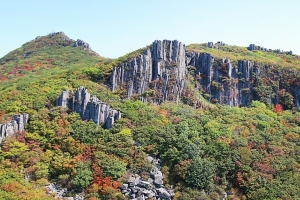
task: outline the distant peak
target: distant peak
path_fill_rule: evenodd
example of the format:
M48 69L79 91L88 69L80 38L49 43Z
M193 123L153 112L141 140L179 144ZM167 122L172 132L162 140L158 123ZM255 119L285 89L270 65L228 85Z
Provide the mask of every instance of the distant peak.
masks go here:
M57 35L65 35L65 33L63 32L53 32L47 35L50 37Z
M38 41L42 38L50 38L52 39L51 44L47 44L49 45L53 45L52 43L56 41L61 40L65 42L67 42L63 45L66 46L78 47L84 50L88 50L92 51L92 50L89 44L83 40L80 39L74 40L68 37L64 32L60 31L61 32L54 32L47 34L49 35L43 36L37 36L34 41ZM94 53L98 55L95 51Z

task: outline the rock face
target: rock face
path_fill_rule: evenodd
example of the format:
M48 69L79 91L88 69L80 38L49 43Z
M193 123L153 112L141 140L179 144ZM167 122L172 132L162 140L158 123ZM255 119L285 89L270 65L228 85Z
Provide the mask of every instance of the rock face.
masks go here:
M146 49L142 55L140 55L128 62L124 63L119 66L114 68L110 80L111 82L112 92L119 88L126 89L128 99L134 94L142 95L141 99L145 101L147 100L143 97L145 90L154 90L156 94L154 101L159 103L166 100L178 101L186 85L185 78L187 71L185 60L185 48L184 44L176 40L172 41L165 40L163 41L155 41L150 48Z
M261 100L266 103L281 104L287 108L291 108L291 104L287 104L287 99L292 98L292 102L298 107L300 106L300 93L298 77L297 73L290 71L280 71L272 66L264 65L246 60L242 60L231 62L228 58L218 59L207 53L188 52L185 48L185 45L177 41L172 41L165 40L161 41L156 41L140 55L114 68L110 79L112 91L122 89L127 91L127 97L130 98L134 95L138 95L143 102L150 101L154 103L160 103L167 100L176 102L187 93L187 83L188 69L195 69L194 74L196 81L195 87L202 91L202 93L206 95L210 102L223 104L233 106L250 106L252 100ZM217 42L215 46L224 46L224 42ZM250 45L249 49L252 50L258 47L254 45ZM212 41L206 45L213 46Z
M253 97L250 92L253 86L252 82L253 76L255 72L254 63L247 61L239 61L236 67L231 64L229 59L224 59L219 63L215 62L214 57L209 54L205 53L199 53L191 52L187 54L188 60L188 65L195 66L195 76L198 77L198 82L199 80L201 90L205 93L210 94L210 101L216 102L232 106L237 106L242 105L249 106Z
M74 42L74 47L79 47L77 46L82 47L85 49L89 49L90 50L91 49L89 44L83 41L84 40L76 39L78 40Z
M0 143L2 142L5 137L9 137L14 135L15 134L19 132L21 132L25 130L24 128L28 121L28 114L24 113L25 114L17 114L12 117L12 120L4 124L0 124Z
M97 124L102 125L109 130L113 125L115 121L121 118L121 112L110 108L108 104L101 101L95 95L91 96L88 92L88 90L82 86L80 86L75 93L75 94L71 91L62 91L61 95L57 99L56 106L60 106L64 109L70 108L74 112L78 112L83 120L93 120Z

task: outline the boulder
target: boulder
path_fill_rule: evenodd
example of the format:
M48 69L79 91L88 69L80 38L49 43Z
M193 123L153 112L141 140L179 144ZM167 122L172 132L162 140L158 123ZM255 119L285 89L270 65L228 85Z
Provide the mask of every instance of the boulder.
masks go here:
M133 193L132 193L129 195L130 199L135 199L136 195Z
M147 182L151 183L149 184L153 183L154 180L152 178L148 178Z
M157 190L158 194L158 198L159 197L163 199L171 199L171 196L166 189L162 188L158 188Z
M170 195L170 196L174 196L175 194L174 190L170 189L171 190L167 190Z
M162 181L163 177L160 175L155 175L154 184L159 185L163 185L163 179Z
M122 184L121 189L123 190L127 190L128 188L128 184Z

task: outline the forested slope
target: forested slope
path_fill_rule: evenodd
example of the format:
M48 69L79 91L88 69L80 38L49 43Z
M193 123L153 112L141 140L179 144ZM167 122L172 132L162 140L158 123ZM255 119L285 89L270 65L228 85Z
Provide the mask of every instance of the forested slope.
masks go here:
M149 69L154 66L160 66L163 72L169 72L169 79L159 75L159 71L150 72L156 75L161 84L154 87L152 80L143 82L150 85L142 92L133 92L128 100L127 78L120 78L115 90L111 91L113 83L111 76L117 68L126 70L128 77L133 73L130 67L139 66L138 59L147 57L156 61L153 45L136 51L114 60L107 59L95 54L85 42L80 47L63 33L40 37L24 45L1 59L0 103L1 123L7 122L14 113L29 113L29 118L25 132L19 132L13 137L7 137L1 145L0 158L0 196L6 199L55 199L54 195L48 194L44 186L54 182L67 189L67 196L83 193L86 199L129 199L122 194L120 186L128 181L128 174L137 174L146 180L150 177L151 166L146 157L151 155L161 159L164 187L169 188L173 187L175 194L172 199L222 199L225 191L228 199L297 199L300 195L300 113L298 112L293 89L285 89L286 94L274 101L273 88L271 93L263 93L265 90L253 90L255 95L263 94L250 99L248 106L240 104L236 107L222 104L216 96L217 85L209 93L202 79L196 76L197 67L201 71L204 64L190 65L198 52L212 55L217 63L224 57L229 58L233 66L244 60L283 69L296 80L292 83L281 73L280 83L288 82L288 88L297 88L298 56L276 55L271 52L252 52L240 47L229 47L225 50L208 48L204 45L190 45L185 52L165 56L165 60L147 65ZM107 130L91 121L83 121L79 114L55 106L55 102L62 90L75 90L81 85L116 110L122 111L122 118L116 121L112 128ZM163 99L164 91L172 91L171 87L166 89L162 86L173 86L177 72L186 84L177 86L183 90L178 99L168 95ZM267 80L274 80L271 74L267 76L269 71L265 71L261 86L268 86ZM261 54L259 62L251 57L241 57L237 51L251 55ZM189 63L176 59L184 55L192 55ZM217 73L220 69L225 62L211 66ZM151 47L151 56L143 53ZM218 77L216 84L222 83L223 77ZM180 65L185 69L180 72ZM171 62L174 57L177 62Z

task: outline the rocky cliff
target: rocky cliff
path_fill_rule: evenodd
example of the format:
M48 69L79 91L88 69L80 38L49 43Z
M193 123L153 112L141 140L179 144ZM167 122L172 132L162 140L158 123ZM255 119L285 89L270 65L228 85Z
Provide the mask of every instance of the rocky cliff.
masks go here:
M299 107L300 103L300 92L297 81L297 73L293 71L285 71L277 66L245 60L231 61L227 58L217 59L209 53L200 53L186 50L184 44L175 40L173 41L164 40L162 41L156 41L140 55L121 64L113 69L112 75L110 79L112 92L118 89L126 90L128 99L134 95L139 95L140 99L144 101L151 101L155 103L160 103L164 101L169 100L176 102L185 94L188 82L187 78L188 74L188 69L194 69L194 77L197 83L195 88L201 91L206 95L209 101L232 106L249 106L252 100L260 100L266 103L281 104L287 108L291 108L293 104ZM286 80L295 80L289 82Z
M124 63L119 66L114 68L110 79L113 92L119 88L126 89L128 99L134 94L141 95L141 99L145 101L147 100L145 91L150 90L155 91L156 94L150 94L150 95L159 97L152 100L158 103L167 100L178 101L186 85L185 78L187 71L185 59L185 48L184 44L175 40L173 41L163 40L165 41L154 41L150 48L146 49L144 53L129 61Z
M228 105L232 106L236 106L243 105L249 106L253 97L252 91L253 85L252 81L255 73L257 76L257 72L254 66L254 63L249 61L239 61L236 65L231 63L229 59L224 59L217 61L215 61L214 57L209 54L205 53L201 53L189 52L187 55L187 64L196 67L195 76L199 82L200 86L199 86L202 91L210 95L210 101Z
M9 137L14 135L15 134L19 132L21 132L25 130L24 128L28 121L28 114L24 113L25 114L17 114L13 115L12 120L4 124L0 124L0 143L2 142L5 137Z
M108 104L101 101L95 95L91 96L88 92L88 90L82 86L80 86L75 93L72 91L62 91L61 95L57 99L56 106L60 106L64 109L70 108L72 112L78 112L83 120L93 120L97 124L102 125L109 130L113 125L115 121L121 118L121 112L110 108Z

